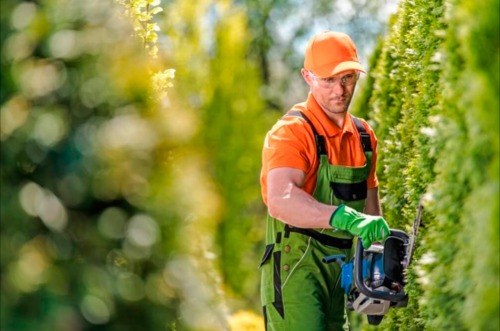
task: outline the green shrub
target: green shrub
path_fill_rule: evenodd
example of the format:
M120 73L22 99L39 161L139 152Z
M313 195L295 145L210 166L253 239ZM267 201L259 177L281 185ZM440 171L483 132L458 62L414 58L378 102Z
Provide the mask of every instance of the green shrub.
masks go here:
M408 289L410 300L408 308L391 311L381 326L388 330L498 330L499 290L499 222L499 59L498 0L480 2L436 1L403 1L391 22L389 33L382 42L380 54L372 59L371 80L362 92L361 104L356 104L357 109L370 109L367 113L374 125L379 139L379 175L384 213L392 227L408 230L414 218L418 201L422 199L425 209L416 257L410 272Z

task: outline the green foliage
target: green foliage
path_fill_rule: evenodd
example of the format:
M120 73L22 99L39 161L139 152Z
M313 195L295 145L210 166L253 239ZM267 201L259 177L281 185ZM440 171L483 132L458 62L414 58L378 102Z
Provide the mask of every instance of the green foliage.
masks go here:
M178 65L182 75L171 97L151 98L157 90L167 87L171 72L150 73L158 67L131 38L133 29L107 1L102 3L52 0L39 5L32 2L2 4L2 32L2 106L2 214L1 255L2 285L1 330L85 330L89 329L128 330L194 329L199 330L219 330L225 328L228 309L226 299L244 301L233 305L233 309L258 306L258 274L254 271L261 251L263 211L258 191L261 137L269 126L258 97L259 82L255 68L245 58L247 38L243 13L229 9L226 3L177 2L171 4L171 43L179 43L169 61ZM137 24L135 32L156 56L158 26L151 21L159 2L124 1ZM212 26L218 58L213 59L204 44L208 29L199 23L207 8L217 15L208 18L226 22Z
M176 226L167 219L168 209L160 210L149 207L149 193L153 191L150 176L159 170L153 160L162 154L161 145L156 143L166 136L155 124L162 115L150 109L149 61L142 48L130 37L133 31L129 23L119 18L117 8L108 2L54 1L40 3L20 2L11 6L10 16L2 14L2 39L2 91L7 91L2 97L1 124L2 154L1 261L2 279L1 330L79 330L99 328L109 330L161 329L166 321L175 319L174 299L166 295L170 290L161 279L170 243L160 243Z
M256 66L245 62L248 42L244 28L245 20L242 11L227 13L228 17L216 29L217 50L210 68L211 75L224 78L213 86L213 93L204 112L203 119L206 124L203 140L207 150L211 151L210 158L214 165L212 173L219 186L219 190L225 202L225 211L217 234L221 255L221 267L229 288L235 291L257 310L260 306L258 293L255 289L260 275L254 272L256 267L254 261L258 261L262 252L262 241L264 229L261 225L264 212L258 183L261 161L262 138L271 124L270 117L264 113L264 105L260 99L254 97L258 92L260 83ZM246 132L253 132L254 136L249 136Z
M442 259L452 261L449 270L441 271L448 284L448 295L443 295L433 292L429 295L429 300L440 302L454 298L462 298L463 304L454 305L452 309L457 319L462 323L464 329L477 330L492 330L498 327L500 321L498 315L499 304L498 291L499 268L498 263L499 236L498 225L499 183L499 113L491 109L499 109L498 93L499 89L499 50L498 11L490 9L499 7L499 1L490 1L475 5L452 2L450 8L450 28L446 45L449 56L458 58L445 67L445 71L450 79L443 85L448 93L443 96L443 115L448 119L441 127L443 145L441 153L442 157L436 166L441 170L433 187L433 194L437 197L433 209L443 227L452 220L456 223L456 237L453 243L455 249L453 254L442 255ZM461 186L460 190L446 183L451 178ZM436 241L434 250L438 253L443 243ZM450 323L439 317L436 323ZM462 151L450 156L455 149ZM439 273L432 273L433 277L439 277ZM476 19L481 12L481 21ZM458 29L458 21L462 25Z
M421 198L425 205L424 218L414 265L410 271L410 283L408 287L410 302L406 309L392 311L381 325L383 329L426 330L498 330L499 321L499 228L498 224L499 202L499 77L499 58L498 1L493 0L479 3L447 1L402 1L383 43L381 54L373 63L372 76L373 80L362 98L363 104L356 104L357 109L364 107L373 109L372 118L378 134L380 156L379 169L384 212L392 227L408 229L415 215L417 203Z
M186 111L195 113L202 125L197 128L198 132L193 136L192 147L197 149L204 161L203 169L213 181L213 187L220 204L217 214L211 216L215 220L206 236L214 236L211 251L217 255L216 265L224 284L225 297L232 302L234 308L250 308L259 312L259 274L256 269L262 251L265 211L260 195L259 186L262 141L266 131L271 126L271 120L259 95L260 78L256 65L246 58L249 37L246 28L246 19L241 9L221 6L213 6L209 3L195 5L180 1L166 10L173 15L167 21L188 24L189 35L179 35L175 24L166 31L176 46L175 59L178 70L176 81L178 95L171 96L179 100L188 100L181 111L175 111L174 117L182 117ZM204 53L203 35L207 30L190 15L197 10L216 13L214 25L210 27L213 32L213 54Z

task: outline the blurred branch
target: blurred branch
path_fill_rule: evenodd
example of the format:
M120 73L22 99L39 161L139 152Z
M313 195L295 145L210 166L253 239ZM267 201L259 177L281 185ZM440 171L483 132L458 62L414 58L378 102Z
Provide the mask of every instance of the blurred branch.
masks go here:
M152 59L158 59L158 33L160 29L158 25L154 20L154 16L164 10L160 7L161 1L159 0L117 0L115 1L125 7L125 14L133 20L135 35L141 39L145 48ZM155 100L160 100L167 95L166 89L174 85L171 81L175 76L175 69L170 68L165 70L156 71L151 73L151 84Z

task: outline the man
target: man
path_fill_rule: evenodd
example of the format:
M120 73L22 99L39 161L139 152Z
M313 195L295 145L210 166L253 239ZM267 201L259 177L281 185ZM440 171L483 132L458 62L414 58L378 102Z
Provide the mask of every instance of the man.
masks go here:
M276 123L266 136L263 151L263 163L261 175L262 195L268 209L266 248L261 264L262 274L261 294L267 330L323 331L328 330L348 330L344 293L340 286L340 266L336 263L322 263L322 257L337 254L343 254L350 258L352 254L353 237L359 237L366 248L374 242L383 240L389 235L389 227L381 215L376 172L376 138L374 132L365 121L355 118L347 112L360 72L365 72L358 60L356 48L350 37L342 33L327 31L314 36L307 44L302 75L310 90L307 101L296 105Z

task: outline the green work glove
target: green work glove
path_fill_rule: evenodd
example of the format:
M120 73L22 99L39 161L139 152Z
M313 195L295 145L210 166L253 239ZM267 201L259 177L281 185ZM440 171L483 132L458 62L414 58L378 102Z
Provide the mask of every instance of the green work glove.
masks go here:
M330 226L343 230L345 230L352 234L361 238L364 248L369 248L374 241L383 241L390 233L389 226L383 217L363 214L341 203L337 208L332 215L330 221Z

